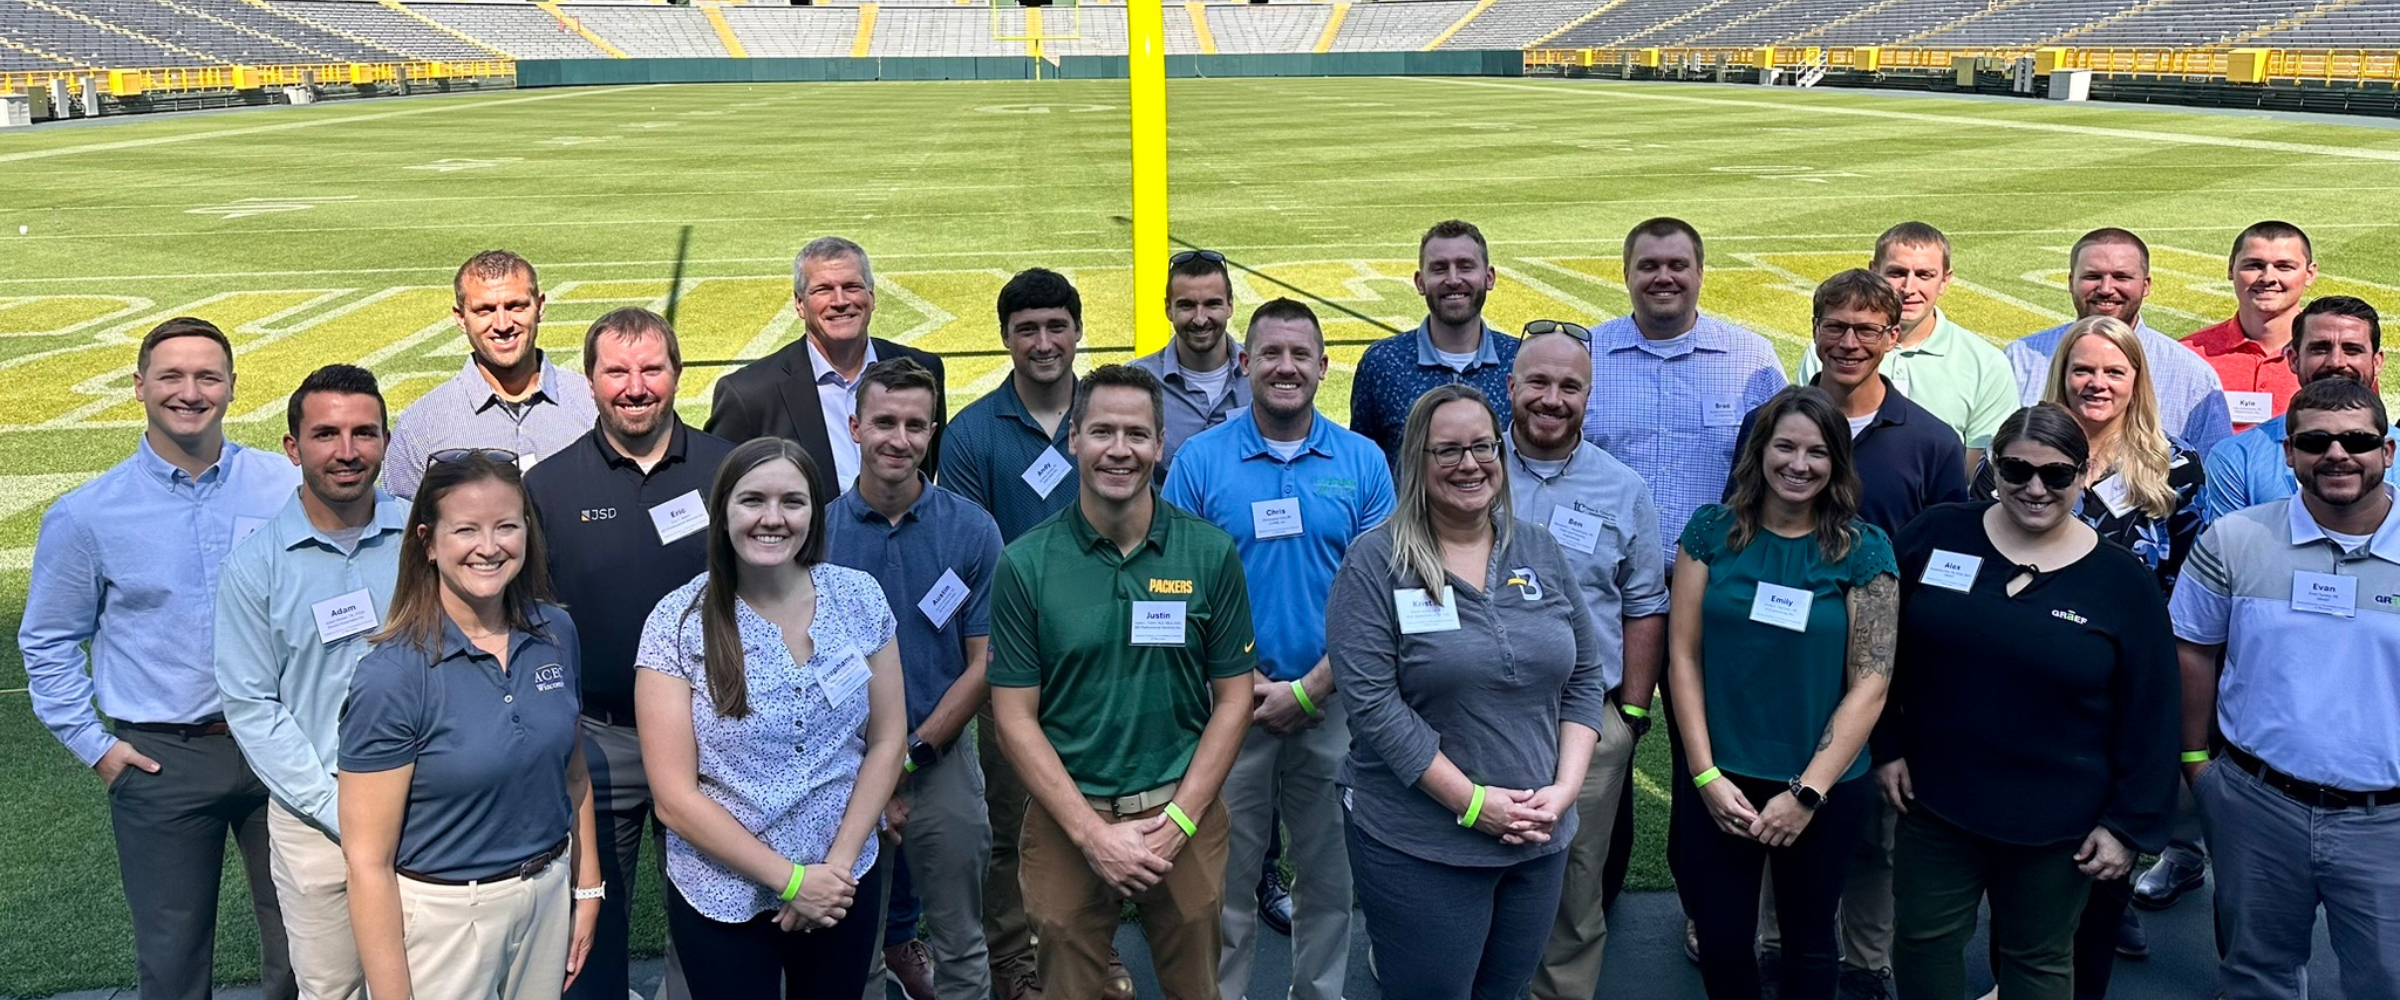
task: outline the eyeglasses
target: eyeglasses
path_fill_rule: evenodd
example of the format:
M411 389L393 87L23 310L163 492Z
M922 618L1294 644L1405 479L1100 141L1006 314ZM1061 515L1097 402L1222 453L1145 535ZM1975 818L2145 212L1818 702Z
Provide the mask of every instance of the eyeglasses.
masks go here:
M1552 333L1564 334L1580 342L1588 344L1591 338L1590 332L1586 327L1569 322L1545 319L1538 319L1525 324L1521 330L1525 339Z
M434 451L428 457L427 466L465 461L477 455L499 464L514 465L521 459L519 453L510 450L497 448L453 448Z
M1440 468L1454 468L1460 465L1465 458L1471 457L1478 462L1495 461L1501 447L1497 440L1488 439L1465 445L1450 444L1424 450L1433 457Z
M1816 339L1822 343L1837 344L1854 335L1862 344L1873 344L1881 341L1897 330L1897 326L1888 324L1851 324L1832 322L1819 322L1815 328Z
M2038 465L2019 458L2003 456L1993 462L1993 468L2002 480L2011 485L2023 486L2038 475L2046 488L2055 491L2066 489L2080 472L2082 467L2071 463L2049 463Z
M2327 452L2333 444L2338 442L2348 454L2355 456L2367 454L2380 448L2386 438L2371 431L2359 430L2339 432L2312 430L2291 435L2289 441L2293 448L2303 453L2315 455Z
M1168 261L1170 267L1177 267L1196 259L1219 265L1226 263L1226 257L1217 251L1202 249L1193 249L1179 252L1171 256Z

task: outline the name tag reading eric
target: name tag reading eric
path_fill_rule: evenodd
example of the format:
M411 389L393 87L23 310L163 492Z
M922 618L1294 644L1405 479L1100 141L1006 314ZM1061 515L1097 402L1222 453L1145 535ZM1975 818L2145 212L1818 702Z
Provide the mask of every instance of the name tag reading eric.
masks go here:
M1135 646L1181 646L1185 644L1187 628L1187 604L1177 601L1134 601L1130 641Z
M1072 468L1071 464L1053 448L1046 447L1035 461L1020 476L1044 500Z
M946 569L943 575L922 597L917 606L937 630L945 628L956 612L964 603L969 594L969 589L953 570Z
M1453 589L1445 584L1440 603L1435 604L1428 590L1421 588L1396 589L1393 594L1397 619L1402 634L1417 634L1459 630L1461 626Z
M1287 497L1275 500L1254 501L1251 505L1255 538L1266 540L1302 535L1305 531L1297 497Z
M2293 610L2347 619L2356 617L2356 578L2306 571L2299 571L2294 574L2291 606Z
M1603 525L1599 517L1581 512L1564 504L1554 506L1549 522L1549 528L1554 539L1564 546L1587 555L1594 553Z
M329 644L375 629L380 623L371 592L362 588L344 595L315 603L312 608L322 644Z
M2231 421L2237 424L2256 424L2273 418L2273 396L2268 392L2226 390L2223 394L2228 405Z
M1761 581L1758 584L1750 617L1753 621L1798 632L1806 632L1814 596L1812 592Z
M1981 557L1966 555L1936 548L1930 556L1921 579L1922 583L1962 593L1969 592L1980 569Z
M662 545L666 545L705 529L710 524L706 504L696 489L649 509L649 513Z

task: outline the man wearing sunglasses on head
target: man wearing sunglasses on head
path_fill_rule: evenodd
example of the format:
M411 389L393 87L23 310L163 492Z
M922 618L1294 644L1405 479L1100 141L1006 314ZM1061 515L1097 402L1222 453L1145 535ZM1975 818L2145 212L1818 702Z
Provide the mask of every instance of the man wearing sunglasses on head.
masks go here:
M2329 379L2348 379L2376 390L2384 361L2380 343L2380 326L2378 310L2365 301L2350 296L2327 296L2312 301L2292 320L2292 336L2282 354L2301 386ZM2214 520L2253 505L2291 497L2299 488L2286 454L2286 416L2277 415L2224 442L2207 454L2201 498L2206 516Z
M1171 256L1164 305L1174 333L1170 344L1131 363L1158 378L1164 390L1165 414L1162 455L1156 469L1156 479L1162 484L1180 447L1195 434L1224 422L1233 411L1251 405L1252 388L1244 373L1246 357L1228 330L1234 304L1226 258L1216 251L1195 248Z
M472 353L460 372L404 409L392 422L385 466L384 487L395 496L412 500L432 452L458 448L493 447L515 452L521 471L567 446L589 431L597 416L589 384L583 376L553 366L538 345L544 299L534 267L524 257L507 250L487 250L474 255L455 272L453 317Z

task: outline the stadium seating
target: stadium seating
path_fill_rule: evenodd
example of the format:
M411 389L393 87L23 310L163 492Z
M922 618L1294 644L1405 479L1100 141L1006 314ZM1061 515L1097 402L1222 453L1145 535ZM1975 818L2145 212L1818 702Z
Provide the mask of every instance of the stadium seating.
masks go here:
M1311 51L1330 17L1331 7L1324 4L1271 4L1267 5L1211 5L1203 9L1220 53L1274 53ZM1586 3L1592 0L1572 0L1576 3Z
M1331 51L1417 51L1431 43L1444 30L1475 7L1473 0L1383 0L1353 4L1331 47Z
M364 38L411 58L433 60L474 60L495 58L495 50L479 46L401 12L377 3L354 0L269 0L276 9L288 15L344 34Z
M2249 41L2262 45L2331 48L2400 48L2400 0L2362 0L2347 6L2341 6L2294 25L2275 28Z
M2214 46L2257 29L2260 25L2303 14L2320 6L2323 0L2165 0L2159 4L2141 6L2099 24L2066 32L2054 40L2080 46L2155 46L2200 47Z
M87 66L158 66L162 67L208 65L214 62L206 56L84 17L76 16L54 7L25 0L0 0L0 37Z
M1559 48L1609 47L1622 39L1649 31L1666 21L1690 13L1694 7L1713 2L1740 2L1740 0L1619 0L1553 37L1542 40L1542 47Z
M674 7L588 4L578 6L570 13L588 29L610 41L632 58L724 58L730 55L702 10L690 7Z
M851 54L859 15L853 7L780 7L730 6L721 10L731 28L751 56L764 58L791 57L846 57Z
M522 59L562 59L611 58L609 54L539 8L525 3L478 3L417 1L409 4L409 9Z
M1756 8L1750 16L1722 24L1710 31L1692 32L1684 36L1683 43L1713 46L1751 46L1775 43L1817 28L1841 17L1855 13L1872 4L1863 4L1857 0L1787 0Z
M1996 7L1985 13L1906 40L1927 47L1967 48L2024 44L2046 40L2080 26L2101 20L2126 8L2125 0L2026 0Z
M1495 4L1440 46L1444 49L1459 49L1463 50L1522 47L1554 31L1603 4L1606 0L1498 0Z
M48 5L71 14L77 14L194 52L208 61L243 64L315 63L337 61L329 53L317 52L221 21L203 16L161 0L48 0Z
M1715 31L1760 12L1761 5L1747 0L1716 0L1700 4L1684 15L1670 19L1622 40L1619 44L1630 46L1671 45L1688 44L1692 39Z
M1798 44L1833 45L1869 45L1890 44L1937 29L1946 24L1984 12L1993 6L1994 0L1883 0L1851 16L1793 36L1783 41Z
M895 7L882 9L874 26L869 56L989 56L1025 54L1025 44L996 41L988 12L983 7L955 8Z
M363 62L385 62L407 58L406 54L364 38L346 35L242 0L170 0L177 6L223 22L263 34L342 61Z

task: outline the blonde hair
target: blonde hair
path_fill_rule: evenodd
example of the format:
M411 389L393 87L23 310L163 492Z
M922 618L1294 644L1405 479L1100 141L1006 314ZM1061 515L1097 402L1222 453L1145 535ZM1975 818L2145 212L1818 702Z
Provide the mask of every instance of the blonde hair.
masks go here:
M1394 509L1389 521L1392 544L1390 567L1396 574L1413 575L1438 606L1448 572L1439 542L1433 531L1427 497L1430 421L1440 405L1461 400L1473 400L1490 420L1494 439L1505 449L1505 440L1498 416L1485 396L1471 384L1455 383L1430 389L1413 404L1405 424L1401 449L1397 458L1398 477ZM1490 513L1495 539L1495 553L1507 549L1513 532L1512 499L1505 469L1490 475L1494 492Z
M2106 339L2126 356L2133 369L2132 398L2121 408L2111 427L2089 434L2092 446L2091 472L2096 481L2111 472L2125 479L2130 502L2154 518L2165 518L2174 512L2178 497L2167 481L2173 452L2161 425L2159 402L2146 355L2134 329L2114 317L2096 315L2080 319L2069 327L2053 354L2042 399L2076 413L2067 385L2071 348L2083 338L2093 336Z

